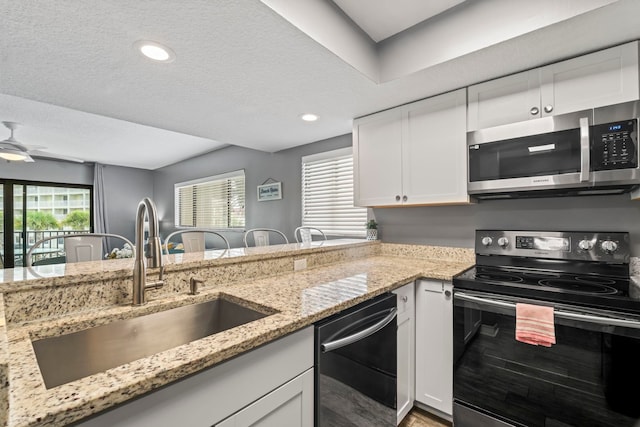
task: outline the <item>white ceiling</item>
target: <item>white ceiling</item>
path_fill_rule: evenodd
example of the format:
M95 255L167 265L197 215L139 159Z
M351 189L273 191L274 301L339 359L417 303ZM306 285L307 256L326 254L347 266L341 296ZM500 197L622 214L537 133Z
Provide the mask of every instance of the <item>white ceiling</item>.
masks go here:
M367 0L365 8L362 0L332 0L339 8L377 43L445 11L461 3L466 0L432 0L428 1L420 0Z
M339 33L330 21L323 22L326 34L301 31L301 25L283 18L282 9L272 10L272 2L286 8L313 8L329 4L332 0L176 0L123 2L98 0L44 2L37 0L0 0L0 121L15 121L23 124L14 136L23 143L46 146L50 152L110 164L153 169L230 144L273 152L351 132L353 118L495 77L640 37L640 28L635 21L640 12L638 0L603 0L516 2L509 0L469 0L377 44L369 39L370 45L350 44L329 36ZM168 44L176 52L176 60L164 65L140 57L131 45L142 38ZM417 14L413 7L422 1L401 3L395 0L380 1L380 6L394 4L394 9L409 8L389 19L402 28L412 24L400 18ZM374 80L356 64L361 45L369 53L384 54L367 58L385 77ZM312 124L298 119L305 112L317 113L321 119ZM606 23L607 32L592 31ZM0 129L0 140L10 134ZM427 39L431 27L435 36ZM360 22L360 15L350 12Z

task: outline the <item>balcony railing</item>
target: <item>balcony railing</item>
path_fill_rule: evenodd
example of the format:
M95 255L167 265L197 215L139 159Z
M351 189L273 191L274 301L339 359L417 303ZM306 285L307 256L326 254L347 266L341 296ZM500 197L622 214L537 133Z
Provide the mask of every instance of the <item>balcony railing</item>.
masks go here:
M34 231L30 230L26 232L25 240L22 239L23 232L14 232L14 265L19 266L24 265L24 257L31 247L38 241L45 238L59 236L62 238L48 240L42 243L33 253L32 263L36 263L43 260L60 256L64 253L64 240L62 237L70 235L90 232L87 230L42 230ZM26 245L22 242L26 241Z

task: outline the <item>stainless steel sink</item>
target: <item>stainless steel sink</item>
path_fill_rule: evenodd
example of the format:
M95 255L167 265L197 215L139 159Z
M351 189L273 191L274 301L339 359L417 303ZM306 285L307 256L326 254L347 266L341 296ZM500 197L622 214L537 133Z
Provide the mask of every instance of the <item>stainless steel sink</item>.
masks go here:
M116 367L195 340L262 318L268 315L243 306L223 298L210 301L171 309L134 318L122 320L76 332L32 341L38 363L47 389Z

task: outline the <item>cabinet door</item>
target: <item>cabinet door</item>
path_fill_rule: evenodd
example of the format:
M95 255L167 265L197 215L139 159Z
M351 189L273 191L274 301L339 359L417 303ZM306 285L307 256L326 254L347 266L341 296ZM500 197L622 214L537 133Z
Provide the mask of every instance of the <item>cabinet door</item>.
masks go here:
M314 382L313 368L287 383L230 417L215 425L218 427L313 427L314 419L314 406L313 402Z
M167 426L194 427L214 425L265 396L303 374L312 370L314 359L314 327L310 326L304 329L285 336L251 351L168 385L158 390L124 403L112 409L74 425L85 427L134 427ZM312 374L309 382L314 383ZM305 399L312 393L305 395Z
M540 75L538 69L534 69L468 87L468 117L467 122L469 131L505 124L527 120L540 117Z
M400 108L397 108L355 120L353 130L354 164L354 202L356 206L373 206L398 205L402 203L400 197L402 193L401 156L402 121Z
M427 280L419 280L417 284L416 301L416 400L448 416L452 415L453 375L453 337L453 324L452 287L451 283Z
M415 285L412 283L396 290L398 311L397 320L397 423L399 424L402 420L413 407L415 396L415 307L414 303L415 297Z
M638 45L637 41L546 66L541 69L542 89L542 109L543 115L555 115L639 99Z
M467 191L466 134L466 89L455 91L406 105L402 146L403 166L403 204L409 205L469 203Z

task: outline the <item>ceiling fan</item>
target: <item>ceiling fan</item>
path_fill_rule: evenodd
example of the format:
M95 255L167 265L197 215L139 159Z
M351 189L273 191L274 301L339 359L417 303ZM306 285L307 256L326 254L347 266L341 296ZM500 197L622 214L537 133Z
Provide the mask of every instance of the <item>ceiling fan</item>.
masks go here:
M35 162L32 156L38 157L55 159L75 162L84 163L84 160L72 157L55 154L44 151L47 147L23 144L14 138L14 132L20 124L14 122L4 121L1 123L10 130L10 137L0 142L0 159L4 159L10 161Z

